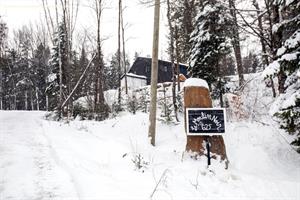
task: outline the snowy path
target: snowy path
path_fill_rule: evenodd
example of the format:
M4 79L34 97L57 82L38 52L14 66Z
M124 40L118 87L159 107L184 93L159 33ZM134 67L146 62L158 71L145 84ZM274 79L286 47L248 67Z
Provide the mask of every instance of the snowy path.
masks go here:
M229 170L224 170L224 165L213 161L212 172L206 169L206 160L192 160L186 155L182 158L185 142L185 138L182 125L174 126L169 126L158 123L157 134L157 144L155 148L149 145L146 133L148 126L148 115L141 113L135 115L125 114L120 117L102 122L84 121L74 121L67 124L43 120L43 112L10 112L0 111L0 200L37 200L52 199L56 200L125 199L149 199L161 177L161 181L153 195L153 199L241 199L245 200L276 199L296 200L300 199L300 156L291 150L284 140L277 134L273 127L247 123L230 123L225 140L230 161ZM135 169L140 158L141 169Z
M0 199L29 199L60 199L64 197L78 197L68 174L58 163L53 155L53 151L52 147L45 138L43 130L39 122L42 113L35 112L31 113L27 112L0 112L0 128L1 126L0 137Z

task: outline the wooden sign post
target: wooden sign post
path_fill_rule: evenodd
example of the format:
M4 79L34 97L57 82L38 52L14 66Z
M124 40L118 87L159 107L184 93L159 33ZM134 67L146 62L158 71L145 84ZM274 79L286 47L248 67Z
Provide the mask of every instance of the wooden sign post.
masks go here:
M225 144L222 136L225 132L225 117L220 113L224 112L225 113L223 109L206 109L208 108L212 108L212 102L209 91L207 83L203 79L190 78L185 81L184 88L184 95L185 117L185 126L187 137L186 151L190 151L195 153L200 156L205 155L205 151L207 151L208 163L210 166L210 158L215 158L216 160L216 155L220 156L222 160L226 161L226 169L228 162L226 152ZM205 123L205 119L210 121L213 123ZM197 122L199 123L193 123L193 121ZM209 155L213 153L212 157ZM194 134L199 132L200 134ZM203 134L201 134L202 130Z

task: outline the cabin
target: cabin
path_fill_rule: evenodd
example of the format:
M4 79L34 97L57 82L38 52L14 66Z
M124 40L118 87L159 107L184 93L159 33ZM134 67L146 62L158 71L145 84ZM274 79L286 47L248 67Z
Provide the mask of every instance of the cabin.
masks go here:
M143 86L150 85L151 83L151 68L152 58L141 57L137 57L133 64L126 75L127 79L128 88L131 89L136 89ZM172 63L168 61L158 60L158 83L171 82L172 82ZM181 64L180 62L179 67L179 73L184 76L187 77L187 65ZM125 75L123 75L121 81L121 88L125 87Z

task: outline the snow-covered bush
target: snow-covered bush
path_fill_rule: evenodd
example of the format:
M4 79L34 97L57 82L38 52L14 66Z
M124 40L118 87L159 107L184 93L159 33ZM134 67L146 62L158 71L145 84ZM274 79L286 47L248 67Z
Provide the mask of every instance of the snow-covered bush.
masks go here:
M130 94L132 95L128 95L127 102L127 110L132 113L135 114L136 114L136 112L138 108L138 104L137 100L136 95L135 93Z
M140 111L147 113L149 110L150 98L149 87L144 87L139 90L137 90L137 92L139 95L137 99L138 105L138 110L142 110Z

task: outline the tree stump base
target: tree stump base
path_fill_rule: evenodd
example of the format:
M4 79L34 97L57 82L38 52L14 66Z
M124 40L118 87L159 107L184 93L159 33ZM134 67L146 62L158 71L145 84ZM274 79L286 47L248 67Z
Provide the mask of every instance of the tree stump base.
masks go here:
M206 151L206 139L209 138L210 144L210 146L211 158L216 159L219 155L221 159L221 160L226 162L226 169L227 167L228 162L227 158L225 145L224 140L222 136L187 136L187 140L186 149L187 152L192 152L196 154L196 157L205 155ZM186 109L187 108L211 108L212 106L212 102L208 88L202 87L191 86L189 87L185 87L184 90L184 99L185 111ZM186 121L186 116L185 118L185 124L187 124ZM185 128L187 128L186 125ZM186 111L185 114L186 115Z

